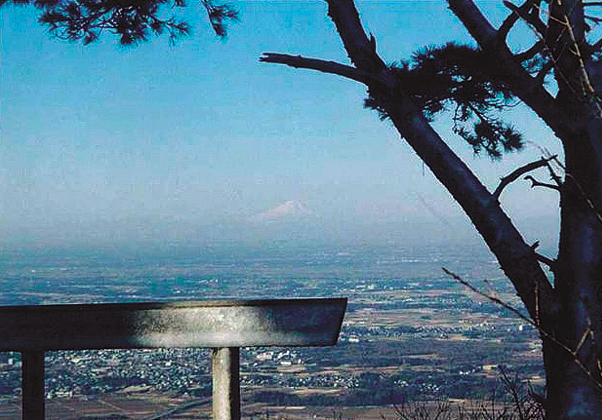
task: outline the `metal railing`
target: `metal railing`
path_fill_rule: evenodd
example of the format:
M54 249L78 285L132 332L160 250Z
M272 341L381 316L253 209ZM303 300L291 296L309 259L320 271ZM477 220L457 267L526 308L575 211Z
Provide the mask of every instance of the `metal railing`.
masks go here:
M240 420L239 348L258 346L330 346L336 344L347 303L347 298L313 298L307 299L240 300L234 301L198 301L138 303L13 306L0 307L0 351L18 351L22 353L22 419L27 420L44 420L44 352L52 350L118 349L149 348L184 348L197 347L212 348L213 404L213 420Z

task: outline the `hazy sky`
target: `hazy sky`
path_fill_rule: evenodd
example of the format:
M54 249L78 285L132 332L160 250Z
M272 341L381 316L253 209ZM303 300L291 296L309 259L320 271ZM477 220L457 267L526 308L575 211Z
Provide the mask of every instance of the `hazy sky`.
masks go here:
M470 224L450 198L388 123L381 123L375 113L362 108L365 88L342 78L258 62L262 52L280 52L348 62L322 1L259 2L234 2L241 14L241 22L232 26L226 43L215 38L201 10L188 11L195 33L170 47L166 36L132 48L118 47L116 38L108 36L90 47L54 40L37 23L34 8L6 6L0 10L1 27L0 74L0 246L94 246L99 245L193 243L221 239L269 241L274 238L365 240L441 240L474 238ZM467 34L441 1L358 2L364 24L377 40L378 50L387 62L406 58L421 45L468 40ZM556 229L557 197L551 192L530 190L526 181L511 186L502 197L504 205L532 240L553 241ZM486 157L474 158L471 148L449 133L449 124L443 116L437 124L442 134L490 188L515 167L540 157L540 152L532 146L495 164ZM530 113L519 108L512 117L529 138L558 153L558 144ZM502 2L480 2L499 19Z

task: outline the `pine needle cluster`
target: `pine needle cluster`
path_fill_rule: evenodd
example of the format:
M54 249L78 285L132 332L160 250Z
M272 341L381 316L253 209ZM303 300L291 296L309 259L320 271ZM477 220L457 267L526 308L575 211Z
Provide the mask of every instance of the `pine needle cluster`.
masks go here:
M80 41L86 45L98 40L103 31L107 31L118 36L120 45L131 45L146 41L153 35L168 34L170 42L174 43L180 37L190 34L192 28L186 21L173 15L173 10L187 7L187 0L12 0L11 3L23 5L32 4L40 11L39 22L49 30L51 34L60 39L76 42ZM238 20L238 12L230 6L213 0L201 0L200 4L204 7L212 27L217 36L224 38L227 34L228 22ZM8 1L0 1L0 6Z
M509 88L497 78L495 61L488 57L479 49L454 43L448 43L442 46L425 48L417 52L408 61L392 64L390 68L402 87L411 97L416 105L421 108L425 116L431 121L438 114L445 111L453 113L453 130L471 145L475 153L485 152L494 159L499 159L503 152L520 150L523 145L522 136L512 125L501 120L499 115L502 110L514 105L514 96ZM378 111L382 119L388 119L387 115L377 98L370 96L365 101L365 106Z

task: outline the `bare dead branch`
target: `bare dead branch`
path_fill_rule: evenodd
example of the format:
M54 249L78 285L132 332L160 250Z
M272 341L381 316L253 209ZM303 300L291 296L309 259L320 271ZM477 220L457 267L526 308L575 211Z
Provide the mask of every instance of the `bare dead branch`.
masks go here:
M523 411L523 406L518 390L517 385L518 379L516 375L514 380L510 379L506 371L500 365L499 369L502 375L502 382L506 389L512 397L514 401L514 405L518 410L518 420L524 420L527 418Z
M602 2L582 2L582 4L584 7L593 6L602 6Z
M562 20L547 12L549 22L554 23L556 27L562 28L557 31L555 39L551 43L548 39L551 35L550 27L545 25L541 20L538 15L534 14L525 17L526 23L530 25L537 37L544 47L545 53L549 56L550 60L542 68L538 73L535 78L537 82L543 85L546 76L554 67L557 71L557 75L573 93L577 94L569 79L565 75L558 64L561 56L566 52L566 47L555 53L551 50L550 45L556 45L560 40L563 33L567 30L570 25L566 20ZM534 8L541 10L539 5L535 4Z
M514 11L503 21L503 22L501 26L500 26L498 30L498 34L502 39L506 39L508 35L508 34L512 28L520 18L519 14Z
M446 274L454 279L478 295L485 298L490 301L497 304L506 309L510 311L516 315L522 320L537 328L540 328L533 321L517 309L505 302L498 298L494 296L489 295L483 292L478 289L473 285L458 275L444 267L441 268ZM572 350L567 349L572 355Z
M563 163L561 162L560 161L556 155L555 155L551 157L551 161L555 162L561 169L565 171L566 169Z
M538 328L542 325L541 324L539 314L539 307L540 309L539 300L539 289L536 284L535 286L534 284L535 305L536 309L535 310L535 316L534 321Z
M583 95L588 98L592 97L595 93L595 90L592 85L590 79L580 48L571 24L568 15L564 14L566 29L572 44L572 51L578 59L579 66L579 70L581 75L582 83ZM600 107L596 104L596 108L600 114Z
M325 73L338 75L367 85L371 83L384 83L372 75L366 72L350 66L331 61L303 57L298 55L296 56L286 54L272 53L264 53L259 59L261 62L281 64L297 68L311 69Z
M558 187L561 187L563 183L561 179L556 173L553 168L549 161L552 161L557 162L557 156L555 155L550 158L551 159L547 162L546 166L550 175L550 177L555 183Z
M537 328L539 328L532 320L517 309L505 302L498 298L494 296L489 295L483 292L478 289L473 285L458 275L444 267L441 269L448 275L478 295L485 298L490 301L497 304L506 309L510 311L516 315L522 320ZM572 355L572 350L566 348Z
M589 15L584 15L584 18L589 20L597 24L598 23L602 22L602 18L597 17Z
M553 271L555 270L557 263L557 261L549 258L543 255L536 252L535 251L535 255L537 259L541 262L545 264Z
M540 160L530 163L518 168L508 175L502 178L500 183L492 195L498 200L501 194L501 193L506 186L512 182L516 180L522 175L526 173L547 165L548 161L554 157L546 158L542 157Z
M556 44L561 38L563 34L567 33L571 44L555 54L551 52L546 39L550 33L549 27L541 21L538 13L525 13L521 11L521 8L505 0L504 4L527 22L533 28L536 35L542 42L552 61L545 64L535 78L542 86L546 76L552 68L556 68L558 77L563 80L566 86L575 94L582 97L589 102L599 115L602 116L602 108L595 99L595 91L593 87L583 58L582 49L590 53L593 49L586 43L582 46L577 40L568 16L565 12L560 16L554 16L548 13L549 22L554 22L560 29L557 34L556 38L552 44ZM564 73L558 64L561 55L567 51L574 55L577 59L581 92L577 92L574 85ZM585 17L598 23L602 20L591 16L585 16ZM537 2L533 4L533 10L540 10L540 6Z
M532 176L528 175L523 179L531 181L531 188L540 187L548 188L553 190L560 191L560 187L557 185L547 183L543 183L538 181Z
M505 40L507 38L508 34L512 28L521 17L521 13L527 13L533 6L536 0L526 0L521 6L514 9L511 8L512 13L505 19L501 25L498 30L498 35L500 38ZM505 3L512 4L508 2L504 2L504 3L509 9L510 7ZM515 7L515 5L511 5Z
M588 336L589 336L594 333L593 332L589 326L583 333L581 338L573 353L574 356L577 357L579 351L585 342Z
M498 298L482 292L477 288L461 277L444 267L441 269L448 275L463 285L476 294L508 310L513 313L522 320L536 328L543 338L544 337L560 347L573 357L573 361L579 368L600 391L602 391L602 382L594 377L593 373L587 368L571 348L557 339L550 333L544 329L537 323L512 306Z
M525 21L531 25L542 35L546 33L546 26L536 13L528 13L535 5L535 1L529 2L528 7L523 7L527 4L525 4L519 7L508 1L504 1L503 4L508 8L513 11L513 15L523 19Z
M540 243L541 242L537 241L531 245L531 249L538 260L539 261L545 264L553 271L554 271L557 265L557 261L549 258L535 251L539 247ZM539 324L537 317L535 321ZM537 294L535 298L538 298ZM538 301L535 302L538 304Z

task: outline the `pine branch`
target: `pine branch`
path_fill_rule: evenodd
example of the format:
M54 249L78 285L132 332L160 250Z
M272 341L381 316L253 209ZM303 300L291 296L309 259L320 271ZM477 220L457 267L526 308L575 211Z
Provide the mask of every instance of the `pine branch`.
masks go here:
M21 4L31 4L40 11L39 22L47 26L52 35L59 39L71 41L82 41L85 45L98 40L103 31L108 30L119 37L119 42L123 45L131 45L148 40L151 34L158 35L167 32L172 43L178 37L190 34L190 27L187 22L177 19L174 15L164 19L160 16L188 6L184 0L148 0L144 1L132 0L106 1L74 0L0 0L0 7L6 3ZM214 32L222 39L226 37L228 24L238 20L238 13L235 9L219 0L200 0L200 5L204 7Z
M560 187L556 185L537 181L535 178L529 175L523 179L531 181L531 188L540 187L548 188L553 190L560 191Z
M338 75L368 85L372 83L380 84L384 84L384 82L371 74L353 67L332 61L308 58L297 55L297 56L275 53L264 53L259 59L259 61L269 63L282 64L296 68L301 68L319 71L325 73Z
M540 160L530 163L518 168L506 176L501 178L501 182L500 183L492 195L498 200L504 188L511 183L515 181L522 175L526 173L547 165L550 160L554 159L556 156L555 154L554 156L547 158L542 157Z
M499 76L510 86L513 92L542 118L547 125L560 134L568 131L568 124L564 125L565 115L557 108L555 98L546 90L541 82L529 74L511 52L506 43L501 41L492 25L484 16L472 0L447 0L451 10L460 20L482 49L489 54L496 57L496 61L500 66Z

